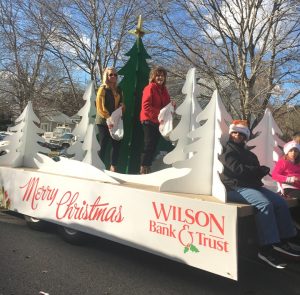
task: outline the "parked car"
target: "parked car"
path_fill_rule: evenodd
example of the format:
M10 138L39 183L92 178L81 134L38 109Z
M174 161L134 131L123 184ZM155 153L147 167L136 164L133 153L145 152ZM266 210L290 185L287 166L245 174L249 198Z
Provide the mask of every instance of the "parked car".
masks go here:
M45 132L43 136L46 142L50 143L51 140L56 140L54 139L60 138L65 134L73 132L69 126L61 125L63 126L57 126L54 130L53 132Z
M61 125L63 126L57 126L54 130L53 132L46 132L44 133L43 138L44 138L46 143L44 145L52 150L56 150L65 149L71 146L76 140L76 137L70 132L72 131L70 127L66 125Z
M58 146L63 149L70 147L76 140L76 137L71 133L66 133L59 137L58 137L50 139L50 144L52 144Z

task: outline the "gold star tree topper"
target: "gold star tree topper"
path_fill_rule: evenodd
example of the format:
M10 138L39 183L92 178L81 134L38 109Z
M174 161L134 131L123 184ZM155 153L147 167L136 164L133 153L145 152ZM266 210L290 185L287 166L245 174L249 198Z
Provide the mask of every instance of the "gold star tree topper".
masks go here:
M142 17L140 14L138 18L138 23L136 28L133 30L131 30L128 32L134 35L138 38L140 38L144 36L146 34L150 32L144 30L142 27L143 22Z

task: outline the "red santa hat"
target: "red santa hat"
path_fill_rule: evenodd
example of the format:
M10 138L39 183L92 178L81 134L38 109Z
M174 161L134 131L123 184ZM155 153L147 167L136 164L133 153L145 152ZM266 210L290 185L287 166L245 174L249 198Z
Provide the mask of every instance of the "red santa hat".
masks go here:
M229 127L229 134L231 134L233 132L237 132L241 133L245 135L247 140L250 138L250 129L248 128L248 124L246 120L234 120L230 126Z
M300 151L300 145L298 144L296 143L298 142L293 141L289 141L291 142L286 143L283 148L284 152L284 154L288 154L289 151L294 148L298 149L299 153Z

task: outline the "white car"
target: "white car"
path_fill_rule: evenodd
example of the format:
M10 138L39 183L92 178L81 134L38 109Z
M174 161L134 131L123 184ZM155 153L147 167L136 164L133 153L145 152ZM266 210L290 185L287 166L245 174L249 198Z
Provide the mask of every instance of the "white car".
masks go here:
M0 134L0 155L4 154L6 153L5 148L9 143L9 136L13 133L9 132L1 131Z
M64 149L65 149L69 147L77 140L76 136L75 136L71 133L66 133L59 137L58 137L50 139L50 144L56 145L61 148Z

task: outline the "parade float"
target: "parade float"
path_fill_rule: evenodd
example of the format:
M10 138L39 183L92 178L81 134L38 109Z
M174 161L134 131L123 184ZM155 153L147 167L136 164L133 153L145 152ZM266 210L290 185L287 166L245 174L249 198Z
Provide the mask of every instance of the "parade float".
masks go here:
M28 222L32 227L45 221L59 225L66 239L70 241L82 238L81 233L88 233L190 265L234 280L238 280L238 269L237 220L240 215L251 209L246 205L226 203L226 191L219 177L223 167L218 159L228 135L228 126L231 120L216 90L205 109L194 106L198 103L195 98L195 69L191 69L188 73L185 87L190 86L185 99L175 112L182 118L171 134L170 139L177 143L176 147L163 158L170 167L145 175L123 174L106 170L98 154L100 147L97 141L95 126L90 120L95 97L93 82L88 85L84 97L89 107L84 106L87 112L80 111L81 119L73 134L80 138L68 151L74 158L61 157L55 161L46 155L50 152L39 144L44 141L37 125L39 121L34 112L30 102L17 120L9 139L9 144L5 147L6 153L0 156L0 185L3 191L2 204L5 208L25 215ZM271 166L280 153L280 141L278 137L278 127L270 118L270 112L267 110L261 124L257 126L258 136L247 144L256 146L253 150L261 157L262 163ZM265 179L269 186L276 185L269 179ZM265 149L275 151L270 154Z
M185 98L176 111L180 121L170 134L169 139L176 147L163 157L165 168L146 175L127 174L108 171L99 157L100 147L97 140L97 130L94 123L95 117L95 86L93 80L88 84L84 96L85 104L78 113L81 119L73 133L78 140L67 150L69 158L61 157L54 160L46 155L50 152L40 144L45 140L39 135L43 132L37 127L39 120L35 114L30 101L17 120L4 153L0 158L0 185L3 193L1 203L5 208L23 214L31 227L38 227L45 222L57 224L60 231L68 241L75 241L83 237L82 233L90 234L142 250L235 280L238 280L238 219L240 215L251 214L251 206L238 204L227 203L225 188L220 180L219 173L224 169L218 158L222 151L222 145L228 140L228 127L232 120L231 116L227 112L217 91L214 92L209 102L203 110L199 106L197 98L199 94L195 68L188 71L183 91ZM270 113L266 112L261 124L257 126L258 132L256 139L252 141L257 153L261 155L264 148L274 150L276 155L280 153L279 127L270 118ZM126 147L123 166L130 170L137 158L133 149ZM261 160L265 166L273 164L274 158L267 151ZM131 130L126 141L130 148L138 143L132 143L134 132ZM139 42L136 46L142 46L141 38L136 38ZM261 132L270 132L269 136ZM265 158L269 163L263 162Z

